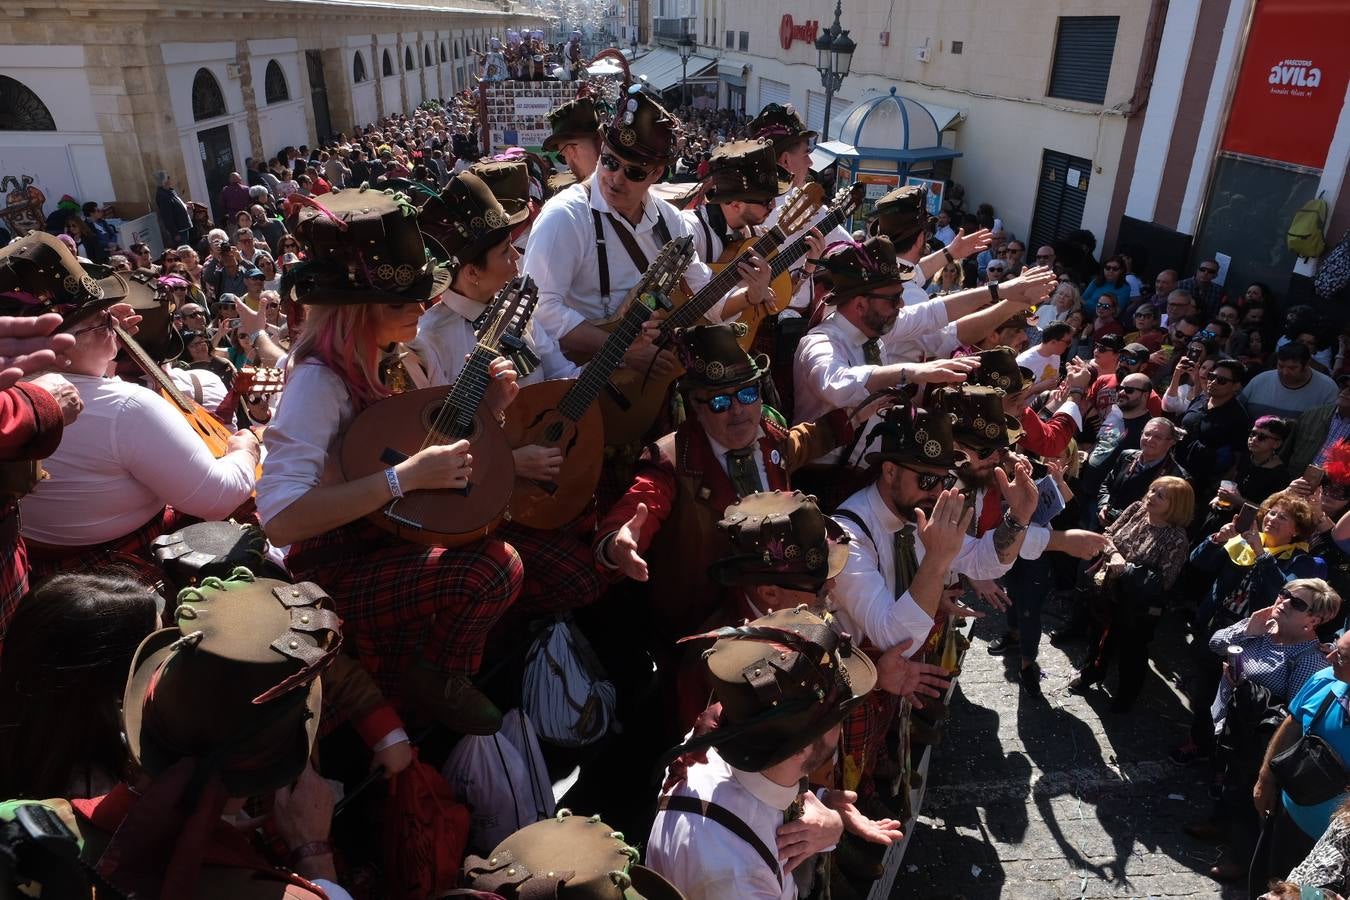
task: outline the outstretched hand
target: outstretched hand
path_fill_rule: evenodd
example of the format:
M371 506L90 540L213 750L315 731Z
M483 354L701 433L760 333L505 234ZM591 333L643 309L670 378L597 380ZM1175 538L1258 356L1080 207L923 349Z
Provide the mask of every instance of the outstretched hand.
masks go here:
M68 334L54 334L64 321L59 314L50 313L35 317L0 317L0 390L7 389L28 375L56 366L65 360L64 354L74 346L75 338Z

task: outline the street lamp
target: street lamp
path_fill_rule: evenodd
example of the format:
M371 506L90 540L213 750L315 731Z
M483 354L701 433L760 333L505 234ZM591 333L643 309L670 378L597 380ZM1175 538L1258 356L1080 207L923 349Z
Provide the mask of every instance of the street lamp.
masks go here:
M840 20L842 0L837 0L833 24L819 35L815 42L818 58L817 69L821 76L822 85L826 93L822 140L827 140L833 94L838 90L850 69L852 56L856 49L856 43L849 38L847 29L841 28Z
M687 68L689 60L692 55L695 45L693 36L687 32L681 38L677 45L682 67L682 105L689 106L687 75Z

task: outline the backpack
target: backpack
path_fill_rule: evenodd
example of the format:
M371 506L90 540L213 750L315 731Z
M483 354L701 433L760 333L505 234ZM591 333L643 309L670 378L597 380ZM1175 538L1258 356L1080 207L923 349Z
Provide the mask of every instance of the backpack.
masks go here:
M1328 217L1328 204L1320 196L1305 203L1295 214L1288 229L1286 240L1288 248L1301 258L1319 258L1325 250L1325 242L1323 232Z
M1314 279L1314 288L1318 296L1330 300L1350 283L1350 230L1347 230L1340 241L1320 263Z
M522 687L522 708L536 726L540 737L546 742L565 747L584 747L600 739L610 730L615 715L616 691L613 682L608 680L589 643L568 617L559 617L541 631L528 651Z

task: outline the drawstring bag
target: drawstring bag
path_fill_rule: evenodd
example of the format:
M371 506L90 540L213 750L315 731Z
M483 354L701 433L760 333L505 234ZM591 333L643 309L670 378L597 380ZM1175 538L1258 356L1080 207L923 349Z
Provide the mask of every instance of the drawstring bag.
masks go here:
M442 768L441 775L470 808L469 845L476 853L486 853L515 831L553 814L552 788L542 764L542 754L528 721L520 712L514 710L504 718L503 727L497 734L486 736L465 736L457 744ZM514 742L521 741L523 749ZM511 720L514 714L520 721Z
M562 747L584 747L597 741L608 732L614 719L616 693L588 642L568 617L559 617L537 636L527 655L522 686L522 706L543 740Z
M452 789L433 767L415 758L406 769L390 777L383 855L387 874L386 896L392 900L416 900L439 896L457 885L470 832L469 809L456 800Z

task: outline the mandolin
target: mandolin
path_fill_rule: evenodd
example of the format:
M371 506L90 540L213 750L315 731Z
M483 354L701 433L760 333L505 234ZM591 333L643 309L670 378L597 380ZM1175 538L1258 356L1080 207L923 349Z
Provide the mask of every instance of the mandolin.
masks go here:
M127 351L130 357L159 391L180 413L217 459L227 454L227 445L234 432L210 411L181 392L166 372L158 366L139 343L114 320L110 320L109 327ZM261 464L257 475L261 476Z
M228 393L214 411L214 415L228 426L245 401L252 403L257 402L263 397L280 393L285 383L284 370L278 368L245 366L236 373Z
M543 482L517 477L510 505L511 520L529 527L548 530L560 527L578 516L593 498L603 462L604 434L600 410L595 402L622 361L624 354L656 309L666 307L665 297L678 283L694 256L692 237L680 237L667 243L625 299L623 318L578 378L547 381L524 386L508 409L505 429L512 447L535 445L559 448L563 454L562 466L555 481Z
M339 461L345 478L354 480L398 464L426 447L466 439L471 443L472 475L466 488L409 491L404 498L395 498L367 517L377 526L416 543L447 547L459 546L486 537L503 517L510 499L515 473L511 449L504 432L481 406L492 379L489 368L504 346L522 338L537 301L537 287L530 277L521 275L504 286L485 311L475 347L454 384L396 394L372 404L356 417L343 438Z
M772 273L771 287L774 296L772 301L749 307L742 312L738 320L747 326L747 331L738 339L741 346L749 352L755 339L757 330L765 320L788 307L793 293L793 285L789 270L810 250L805 233L791 243L778 250L769 261ZM864 186L859 183L839 190L829 207L829 212L814 226L822 235L826 235L849 218L857 208L863 198ZM716 272L722 271L753 239L747 239L726 248L718 262L709 265Z
M787 236L803 229L819 207L823 194L819 185L812 183L803 188L795 188L785 196L783 210L776 225L757 238L692 297L675 299L674 308L662 322L656 341L658 346L670 346L677 329L697 325L718 300L738 284L740 277L738 264L754 254L766 257L787 241ZM628 444L642 439L655 422L666 400L671 383L684 371L678 367L674 373L664 376L627 369L617 370L611 380L613 388L601 395L601 407L604 420L606 443L612 445Z

